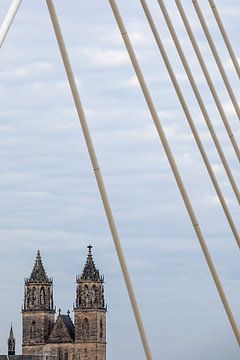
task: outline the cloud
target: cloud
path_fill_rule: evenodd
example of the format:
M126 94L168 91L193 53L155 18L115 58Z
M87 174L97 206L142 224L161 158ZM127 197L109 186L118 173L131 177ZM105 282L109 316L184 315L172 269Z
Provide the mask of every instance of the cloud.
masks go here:
M0 264L1 320L0 333L2 348L5 352L10 323L13 319L20 352L21 326L20 312L23 290L23 279L30 274L37 248L41 249L45 266L49 275L54 277L56 305L62 307L64 311L72 307L75 295L75 275L81 273L86 257L86 246L90 243L94 245L94 258L106 281L106 298L109 306L108 319L108 357L115 359L139 359L144 357L131 308L85 144L46 7L41 1L23 2L1 51L0 62L0 164L0 214L1 260ZM130 61L108 4L94 0L90 3L58 0L56 4L77 82L118 228L141 310L155 358L174 359L207 359L234 360L238 358L238 349L223 310L193 229L131 65ZM158 112L206 239L236 316L239 312L239 261L236 245L205 168L182 110L138 1L127 2L119 0L119 4ZM183 70L156 1L149 1L152 10L197 127L236 223L239 219L239 208ZM239 166L230 142L205 83L173 1L167 1L167 6L173 19L207 107L236 180L239 178ZM239 125L192 8L186 1L185 6L229 120L237 137ZM238 43L237 14L231 15L238 3L234 0L227 6L219 0L219 7L234 46ZM0 15L1 20L9 5L9 1L1 0ZM216 36L217 49L223 49L222 39ZM231 77L235 93L238 94L238 82ZM230 67L226 54L222 51L226 67ZM216 24L211 16L211 31Z

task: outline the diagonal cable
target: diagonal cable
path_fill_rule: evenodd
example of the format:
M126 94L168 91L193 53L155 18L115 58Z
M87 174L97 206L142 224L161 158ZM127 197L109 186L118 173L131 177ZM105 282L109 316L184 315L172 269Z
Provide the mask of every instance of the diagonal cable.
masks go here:
M163 0L158 0L159 5L161 9L169 30L183 65L199 105L203 114L204 118L211 133L214 137L215 145L218 144L216 136L209 116L206 108L203 101L194 78L187 61L172 22L170 18L166 8ZM197 139L198 145L212 181L225 214L235 239L240 248L240 240L239 236L238 231L233 220L224 197L219 186L206 154L199 138L196 130L195 132L191 121L191 128L195 135L195 139ZM219 150L222 158L224 156L220 145L218 147L218 152ZM235 192L239 202L239 194L236 186ZM192 121L188 115L188 120ZM185 108L185 103L183 107Z
M235 54L232 46L225 29L219 13L214 0L208 0L215 18L218 25L220 31L224 40L225 44L227 48L238 76L240 79L240 66L237 58Z
M152 360L151 350L148 341L134 291L121 243L108 197L99 164L97 159L96 154L84 111L81 102L79 93L65 44L53 2L52 0L46 0L49 12L55 33L67 76L78 115L89 154L93 168L99 190L107 218L110 229L123 275L135 317L139 332L145 352L147 360Z
M177 79L175 75L162 41L161 40L159 33L155 25L146 2L145 0L140 0L146 16L152 31L158 47L168 71L170 77L172 81L178 97L191 129L198 146L215 188L224 209L225 207L228 217L229 215L229 211L225 200L213 171L210 163L199 136L185 99L182 92ZM207 124L211 135L218 151L220 158L221 158L230 181L232 184L239 203L240 201L240 195L236 184L230 169L224 155L213 127L210 119L206 119L208 120Z
M214 99L220 115L224 124L226 130L232 143L234 149L239 161L240 161L240 150L236 141L235 137L228 121L227 117L220 100L213 83L205 62L198 45L192 30L186 14L180 0L175 0L177 6L182 19L196 54L208 85Z
M225 71L221 60L216 48L212 37L208 29L208 27L201 10L197 0L192 0L194 7L198 17L201 24L211 50L217 65L220 72L226 88L230 97L235 110L240 121L240 108L238 102L234 93L232 87Z
M145 99L152 117L155 126L168 160L174 176L181 194L194 229L199 241L202 250L213 278L215 284L225 310L231 325L237 341L240 346L240 333L227 298L211 257L206 243L200 226L197 219L182 179L166 136L156 109L146 83L130 40L122 18L115 0L109 0L110 5L117 23L124 42L143 93Z
M0 48L1 48L9 30L16 14L20 5L22 0L13 0L4 19L4 20L0 29Z

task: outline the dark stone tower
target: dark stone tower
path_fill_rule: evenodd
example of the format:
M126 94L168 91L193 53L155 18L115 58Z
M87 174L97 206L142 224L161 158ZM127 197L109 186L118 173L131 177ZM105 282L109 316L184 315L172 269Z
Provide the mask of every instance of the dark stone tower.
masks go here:
M25 280L25 284L24 305L22 310L23 322L23 355L32 355L36 354L41 355L42 349L43 349L41 345L45 344L47 339L49 336L54 324L55 318L55 310L53 306L53 282L51 278L48 278L42 263L40 251L38 251L33 269L30 277Z
M78 276L76 280L77 284L76 293L76 302L74 310L75 336L75 342L79 345L77 346L78 352L78 357L82 359L95 360L106 360L106 309L104 297L104 280L103 276L100 276L99 271L95 266L91 251L92 247L89 244L88 249L89 250L86 263L82 275Z
M13 332L12 326L11 324L10 332L8 340L8 353L9 357L11 355L15 355L15 338Z

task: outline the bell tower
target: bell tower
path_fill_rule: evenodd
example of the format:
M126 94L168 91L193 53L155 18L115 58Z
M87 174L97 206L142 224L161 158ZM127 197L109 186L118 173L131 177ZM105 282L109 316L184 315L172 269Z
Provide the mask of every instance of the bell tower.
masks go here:
M77 345L76 349L78 353L78 358L92 360L106 360L106 309L104 295L104 277L100 275L98 270L95 265L92 254L92 246L89 244L87 259L82 275L76 277L76 302L74 310L75 336L75 342Z
M30 277L25 280L24 304L22 309L23 341L22 349L23 355L32 355L36 354L40 355L53 327L55 319L55 310L53 306L53 282L51 278L48 278L42 263L40 251L38 250L34 266Z

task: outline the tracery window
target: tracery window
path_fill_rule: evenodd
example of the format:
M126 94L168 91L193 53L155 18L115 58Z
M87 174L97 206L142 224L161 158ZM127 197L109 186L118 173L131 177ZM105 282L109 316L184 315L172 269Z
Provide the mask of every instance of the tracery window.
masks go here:
M30 293L28 289L26 296L26 307L29 308L30 304Z
M81 304L81 286L79 285L78 287L77 300L78 303L77 304L79 307Z
M103 323L101 318L100 320L100 338L104 337L103 336Z
M82 325L82 329L83 339L86 340L89 336L89 329L90 331L89 320L86 318L85 318Z
M97 299L96 298L96 288L94 284L92 287L92 304L95 304Z
M51 304L51 294L50 287L48 287L47 292L47 300L48 306L53 307L49 304Z
M44 305L45 301L45 292L43 286L40 291L40 305Z
M89 286L85 285L84 292L84 301L86 307L88 304L88 287Z
M33 321L30 328L30 339L32 340L36 340L36 323L37 322Z
M32 305L36 305L37 303L37 292L35 287L33 287L32 292Z

